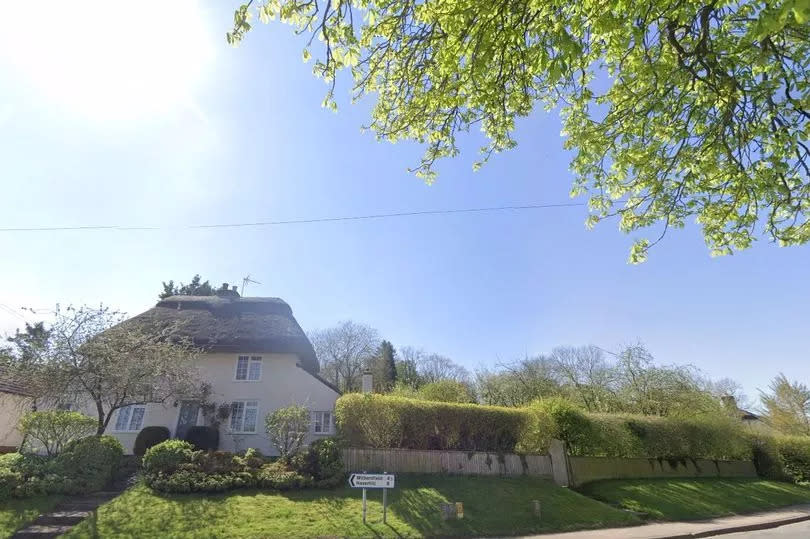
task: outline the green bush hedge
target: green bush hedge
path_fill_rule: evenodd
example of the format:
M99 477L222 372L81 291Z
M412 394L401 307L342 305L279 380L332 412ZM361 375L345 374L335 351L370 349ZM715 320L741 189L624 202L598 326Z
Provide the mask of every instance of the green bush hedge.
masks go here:
M778 457L781 462L783 472L786 476L794 481L803 483L810 482L810 437L802 436L780 436L775 438L775 443L777 450Z
M196 450L201 450L205 451L212 450L217 450L219 446L219 430L209 426L191 426L188 430L184 439L193 445Z
M565 441L571 454L586 456L667 458L752 459L752 445L738 421L724 416L700 416L692 418L665 418L645 416L588 414L565 399L555 398L536 401L526 408L509 408L423 401L396 396L349 394L337 399L336 414L341 436L353 447L490 451L499 452L546 453L551 440L556 438Z
M251 448L242 455L219 451L196 451L188 442L177 440L168 440L149 449L143 457L144 479L147 485L158 491L178 493L191 492L218 492L240 488L258 487L281 490L316 486L322 488L334 486L343 479L342 464L339 450L333 440L323 439L313 444L304 452L287 461L268 462L259 452Z
M70 442L56 457L43 457L39 455L14 453L0 456L0 500L10 497L17 497L21 498L47 494L82 494L100 490L109 482L123 455L123 448L117 439L107 436L91 436Z
M133 449L134 455L142 457L149 448L171 438L170 437L170 432L168 428L164 426L146 426L138 434L135 441Z
M388 447L412 449L475 450L484 451L514 451L527 418L526 412L520 409L478 405L435 402L370 394L348 394L339 398L336 404L336 415L342 436L352 447Z

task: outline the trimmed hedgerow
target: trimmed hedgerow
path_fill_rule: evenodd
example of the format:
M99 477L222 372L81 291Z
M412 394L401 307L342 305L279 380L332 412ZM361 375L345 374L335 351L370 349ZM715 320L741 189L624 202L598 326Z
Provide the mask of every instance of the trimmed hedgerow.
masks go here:
M352 447L388 447L412 449L472 450L489 451L514 451L527 417L525 411L519 409L490 406L425 401L406 398L369 394L348 394L339 398L336 404L336 415L342 436Z
M137 456L143 456L149 448L170 438L170 432L168 428L164 426L146 426L138 434L135 441L133 449L133 454Z
M465 404L431 402L391 396L350 394L337 399L336 414L341 436L353 447L491 451L500 452L545 453L552 438L565 441L571 454L589 456L665 458L751 459L753 447L736 420L721 416L701 416L693 418L670 418L624 415L588 414L564 398L539 399L526 408L506 408Z

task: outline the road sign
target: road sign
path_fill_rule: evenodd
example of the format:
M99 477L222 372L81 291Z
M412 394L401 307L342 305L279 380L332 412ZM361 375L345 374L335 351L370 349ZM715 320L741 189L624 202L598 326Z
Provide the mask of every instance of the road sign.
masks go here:
M349 485L354 488L380 488L385 489L390 488L394 488L395 484L395 476L392 474L375 474L353 473L349 479Z
M387 489L395 487L395 476L392 474L385 474L351 473L349 480L349 485L353 488L362 488L362 515L363 523L366 524L366 489L383 489L383 523L386 523L387 511Z

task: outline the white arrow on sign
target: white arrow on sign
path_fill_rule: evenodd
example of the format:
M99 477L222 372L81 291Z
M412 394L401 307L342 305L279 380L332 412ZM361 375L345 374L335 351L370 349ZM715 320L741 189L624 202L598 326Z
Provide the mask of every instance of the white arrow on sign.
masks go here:
M392 474L368 474L352 473L349 479L349 485L354 488L394 488L395 484L395 476Z

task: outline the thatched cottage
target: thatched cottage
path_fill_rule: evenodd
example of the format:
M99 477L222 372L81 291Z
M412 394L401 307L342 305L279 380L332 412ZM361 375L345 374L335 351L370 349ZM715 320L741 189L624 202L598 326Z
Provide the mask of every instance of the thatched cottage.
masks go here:
M123 323L148 326L178 323L180 336L188 338L203 351L198 358L197 368L201 379L211 385L209 402L227 406L230 413L220 424L220 450L240 451L253 446L269 456L276 453L265 432L264 417L271 411L293 404L302 404L311 410L310 440L332 434L334 430L334 404L339 395L338 389L318 375L318 363L312 345L294 317L290 306L280 298L242 297L234 290L225 289L212 296L172 296L158 302L157 306ZM163 404L136 405L118 410L108 426L107 433L117 437L128 451L132 450L136 435L145 426L156 425L168 427L173 437L182 438L189 427L206 422L199 400L180 400Z

